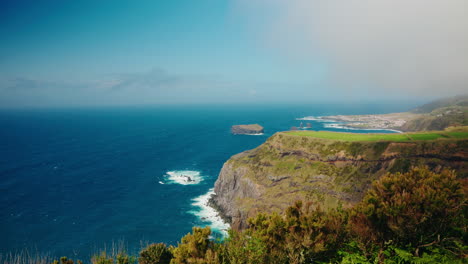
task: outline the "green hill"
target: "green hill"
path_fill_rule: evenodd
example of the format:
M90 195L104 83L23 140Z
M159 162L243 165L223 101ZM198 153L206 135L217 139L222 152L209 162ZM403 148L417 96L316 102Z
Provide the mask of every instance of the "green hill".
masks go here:
M305 131L276 133L258 148L235 155L225 163L215 186L216 195L212 200L227 219L231 221L233 229L242 229L246 227L246 220L260 212L281 212L296 200L321 202L326 208L334 208L340 204L350 206L361 200L363 195L373 182L388 172L406 172L413 166L427 166L436 172L444 168L456 169L460 178L467 178L468 172L466 165L468 158L468 128L460 128L445 131L399 134L363 134Z
M468 96L460 96L460 97L444 99L433 102L422 106L415 109L411 112L418 114L416 117L410 118L407 121L401 128L401 130L406 131L441 130L451 126L468 126Z
M454 97L440 99L423 105L412 110L411 111L411 112L416 113L430 113L435 110L439 108L456 107L468 107L468 95L462 95Z
M394 129L407 132L414 131L424 131L443 130L452 126L468 126L468 95L442 99L432 102L416 108L408 112L373 115L341 115L320 117L323 119L334 120L344 123L345 126L357 128L386 129Z

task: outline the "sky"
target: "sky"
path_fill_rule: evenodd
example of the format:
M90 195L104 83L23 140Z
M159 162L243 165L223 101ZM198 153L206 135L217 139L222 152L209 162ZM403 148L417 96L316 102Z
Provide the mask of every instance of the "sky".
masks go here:
M123 1L119 0L82 1L61 0L1 0L0 5L0 107L36 107L121 105L239 103L281 103L335 101L409 100L413 98L434 98L461 94L467 91L468 69L468 2L463 0L200 0Z

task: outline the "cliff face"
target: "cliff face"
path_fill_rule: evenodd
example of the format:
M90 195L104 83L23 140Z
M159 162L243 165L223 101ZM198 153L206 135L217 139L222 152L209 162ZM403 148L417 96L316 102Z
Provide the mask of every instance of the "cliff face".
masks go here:
M225 163L215 184L215 194L213 201L225 217L231 220L233 229L242 229L246 227L246 220L260 212L280 212L297 200L307 200L326 208L336 207L340 204L346 207L359 201L372 182L388 172L404 172L414 165L426 165L437 172L445 167L457 170L459 177L464 178L468 177L468 139L442 139L430 141L395 142L351 142L296 136L278 132L258 148L235 155Z

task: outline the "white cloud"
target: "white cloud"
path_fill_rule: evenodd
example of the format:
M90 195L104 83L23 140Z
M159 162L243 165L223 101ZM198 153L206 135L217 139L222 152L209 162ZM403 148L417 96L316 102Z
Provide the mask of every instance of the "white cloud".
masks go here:
M448 95L459 94L467 91L468 77L468 1L464 0L270 0L238 0L238 4L251 15L268 12L271 16L267 27L263 24L257 28L264 36L265 45L272 46L282 54L290 57L311 59L324 58L330 63L331 80L343 87L377 87L370 91L377 93L382 91L412 95Z

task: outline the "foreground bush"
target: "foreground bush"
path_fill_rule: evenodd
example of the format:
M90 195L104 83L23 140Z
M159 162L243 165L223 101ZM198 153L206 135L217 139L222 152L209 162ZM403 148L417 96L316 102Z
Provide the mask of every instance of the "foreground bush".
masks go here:
M211 231L210 227L201 228L199 227L193 227L192 232L183 237L177 247L173 248L172 252L174 257L170 262L174 264L209 263L220 263L220 257L216 251L214 242L209 239L210 234L211 236Z
M138 259L138 263L141 264L169 264L172 258L173 257L171 252L170 251L164 243L160 243L156 244L152 244L147 247L140 252L140 256Z
M344 227L346 223L346 212L339 210L334 210L330 212L326 212L315 206L309 203L304 206L302 202L298 201L295 205L287 209L283 216L276 214L269 215L261 214L254 218L249 220L249 229L239 234L233 233L227 242L227 246L230 260L235 263L305 263L323 260L328 260L345 241L346 232Z
M360 203L350 210L340 210L322 211L319 206L297 202L282 215L274 214L270 215L260 214L249 221L249 228L242 233L232 232L229 240L225 242L227 260L231 263L317 263L322 262L367 263L462 263L468 255L467 238L467 211L466 190L453 171L444 170L440 173L431 172L428 168L414 168L406 173L389 174L376 181Z
M463 235L467 232L466 217L467 204L464 190L453 171L445 170L438 174L430 171L426 168L415 168L406 173L389 174L375 182L362 201L353 211L350 223L350 227L359 240L369 244L378 242L382 247L385 242L392 241L393 245L401 247L409 247L416 248L414 254L418 255L420 250L426 247L454 242L462 243Z

